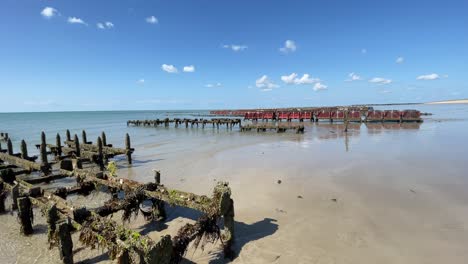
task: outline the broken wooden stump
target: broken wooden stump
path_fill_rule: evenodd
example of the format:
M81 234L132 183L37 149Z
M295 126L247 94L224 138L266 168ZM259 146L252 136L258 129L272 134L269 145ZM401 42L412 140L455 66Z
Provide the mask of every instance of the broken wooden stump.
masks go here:
M80 145L79 142L78 137L75 133L74 140L75 151L75 155L78 157L82 156L81 155Z
M8 138L7 141L7 153L8 155L12 155L14 154L13 149L12 143L10 138Z
M60 256L60 258L64 264L73 264L73 242L71 236L70 226L67 220L66 220L59 223L57 232L58 238L58 244Z
M60 157L61 155L62 157L62 149L61 142L61 138L59 133L57 133L56 138L56 143L55 148L56 146L56 156Z
M22 234L25 235L31 235L33 232L32 224L33 220L33 216L32 205L29 197L20 197L17 199L18 209L18 216L21 227L20 228Z

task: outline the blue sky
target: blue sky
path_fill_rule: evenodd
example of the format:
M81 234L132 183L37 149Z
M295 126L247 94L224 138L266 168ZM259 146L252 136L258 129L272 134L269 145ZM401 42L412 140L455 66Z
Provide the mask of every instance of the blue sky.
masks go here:
M311 1L217 1L199 0L195 1L91 0L70 1L62 0L3 0L0 6L0 112L27 111L160 109L195 109L300 106L428 101L468 97L468 1Z

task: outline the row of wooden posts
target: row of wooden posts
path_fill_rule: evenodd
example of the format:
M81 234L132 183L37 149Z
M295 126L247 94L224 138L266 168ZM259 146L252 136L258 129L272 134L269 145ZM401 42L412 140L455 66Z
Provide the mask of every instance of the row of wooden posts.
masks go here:
M100 135L95 146L87 140L85 130L82 134L82 142L80 146L77 134L72 141L70 134L67 130L66 147L61 145L60 135L56 135L56 145L47 144L45 134L41 133L41 143L38 147L41 151L41 163L35 163L36 157L28 156L26 144L23 139L20 154L14 154L10 139L8 150L0 150L0 213L6 212L5 200L8 194L12 199L11 210L17 210L22 234L30 235L34 232L32 207L37 206L44 210L47 219L49 239L58 246L61 260L66 264L73 263L73 243L70 232L80 231L80 242L92 247L97 245L108 249L109 256L121 263L132 263L132 254L140 256L144 263L179 263L190 242L211 231L211 236L222 228L209 229L210 224L217 227L220 216L224 221L224 229L222 235L223 249L226 257L232 257L232 244L234 240L234 208L230 189L227 183L217 183L212 198L176 190L171 190L162 185L160 172L155 170L155 182L143 184L131 180L116 178L101 169L105 156L110 157L114 155L127 154L134 151L130 146L130 137L126 135L126 149L114 148L106 142L105 132ZM136 208L129 208L137 211L141 202L150 199L153 203L153 213L160 221L165 218L164 203L190 208L203 212L204 216L198 219L195 224L187 224L173 237L166 235L157 243L139 233L124 227L111 220L107 216L123 209L125 215L128 204L135 204ZM77 208L64 199L72 193L85 194L97 187L100 186L113 194L121 191L125 192L125 201L114 198L107 202L100 208L93 210ZM77 187L60 187L50 192L32 184L57 180L64 177L76 177ZM82 162L98 163L99 167L95 171L94 167L83 169ZM34 171L44 172L41 176L22 178ZM55 161L47 161L49 154L55 154ZM96 156L101 159L88 158Z
M141 126L156 127L162 125L165 127L169 127L170 124L174 124L176 128L182 125L185 125L185 128L191 127L192 129L195 125L198 128L200 124L203 129L206 126L211 124L213 128L219 129L219 127L225 125L227 129L231 129L237 125L240 126L242 122L241 119L209 119L211 120L205 119L182 119L176 118L172 119L166 118L165 119L145 120L127 120L127 126L133 125L134 126Z

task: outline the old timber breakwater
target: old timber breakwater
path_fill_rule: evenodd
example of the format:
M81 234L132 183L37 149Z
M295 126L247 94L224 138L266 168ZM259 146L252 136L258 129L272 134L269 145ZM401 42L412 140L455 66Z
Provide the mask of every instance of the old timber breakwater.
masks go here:
M238 111L212 111L211 114L218 115L244 116L243 120L249 122L242 125L242 120L238 118L189 119L171 119L167 118L163 119L147 120L127 120L127 126L160 127L168 127L173 123L175 128L183 127L188 128L194 128L193 127L205 129L206 126L218 129L224 126L231 131L234 126L239 126L239 131L243 132L253 130L258 132L273 131L280 133L292 130L298 133L305 133L304 121L317 122L343 122L345 125L345 131L347 131L348 124L351 122L357 123L394 122L398 123L409 122L422 122L421 113L417 110L374 110L370 108L346 108L322 108L301 110L297 109L289 111L266 110Z
M10 139L7 139L7 149L0 148L0 214L9 211L17 211L21 234L26 236L33 235L35 231L33 224L33 206L39 207L47 218L49 246L58 248L62 262L68 264L74 263L72 232L79 232L79 242L90 249L99 248L107 251L110 258L120 263L180 263L190 244L196 247L220 241L225 257L233 258L232 246L234 235L234 205L228 183L218 181L211 197L166 188L161 182L161 173L155 170L154 181L144 184L124 178L118 178L112 170L105 170L110 158L124 154L131 165L134 150L131 146L129 134L125 138L125 148L117 148L106 142L106 136L104 131L94 144L86 139L86 131L82 132L81 143L77 134L72 138L68 129L63 146L59 133L55 139L55 144L47 143L45 134L41 133L41 144L37 145L40 150L39 158L35 156L29 156L26 142L22 140L20 153L15 153ZM142 213L147 221L166 221L166 205L184 207L199 211L203 215L193 224L188 223L182 226L174 236L165 235L159 241L155 241L144 235L128 228L108 217L117 212L122 212L122 221L131 221L131 217ZM66 199L70 195L86 195L98 191L112 193L112 198L96 209L75 206ZM39 185L55 181L60 184L61 178L76 178L76 184L68 187L64 186L45 190ZM11 206L5 205L7 196L11 196ZM144 203L153 205L148 208L142 207Z

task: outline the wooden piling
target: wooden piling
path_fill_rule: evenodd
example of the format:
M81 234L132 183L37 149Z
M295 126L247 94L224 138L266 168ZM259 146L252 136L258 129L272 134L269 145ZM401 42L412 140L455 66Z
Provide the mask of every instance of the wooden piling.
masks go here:
M66 133L66 139L67 141L71 141L71 135L69 130L67 128Z
M19 184L17 183L15 183L11 190L12 202L12 207L11 205L12 210L17 210L18 208L18 202L17 200L19 196Z
M78 157L82 156L81 155L80 148L79 139L78 141L78 137L75 133L74 139L75 147L75 155Z
M157 185L160 185L161 181L160 177L161 177L160 171L156 170L153 170L155 174L154 176L155 182Z
M59 133L57 133L56 138L56 145L57 155L59 158L62 154L61 138Z
M98 153L98 163L100 167L101 171L102 170L104 169L104 165L103 144L101 138L102 137L98 137L97 139Z
M101 134L101 138L103 146L107 146L107 141L105 132L103 131Z
M82 130L82 144L88 144L86 132L85 130Z
M50 242L54 239L56 231L56 226L57 222L59 219L58 211L57 208L56 203L52 203L47 207L46 214L47 221L48 227L48 241Z
M21 143L21 158L26 159L28 159L28 153L27 146L25 140L22 140Z
M42 161L41 166L47 167L48 165L47 153L47 149L45 144L41 144L40 149L41 161L41 163Z
M4 185L4 182L0 180L0 214L1 214L5 212L5 200L7 195L7 191Z
M18 217L21 225L20 230L23 235L31 235L33 232L32 224L33 220L33 216L32 205L29 197L21 197L17 199L18 207Z
M132 158L131 156L132 152L130 138L129 134L127 133L125 138L125 142L126 150L127 160L129 164L132 164Z
M13 148L12 144L11 139L8 138L7 143L7 151L8 155L13 155Z
M68 222L69 221L63 221L58 224L58 236L59 248L60 258L64 264L73 264L73 242L71 237L70 226Z

